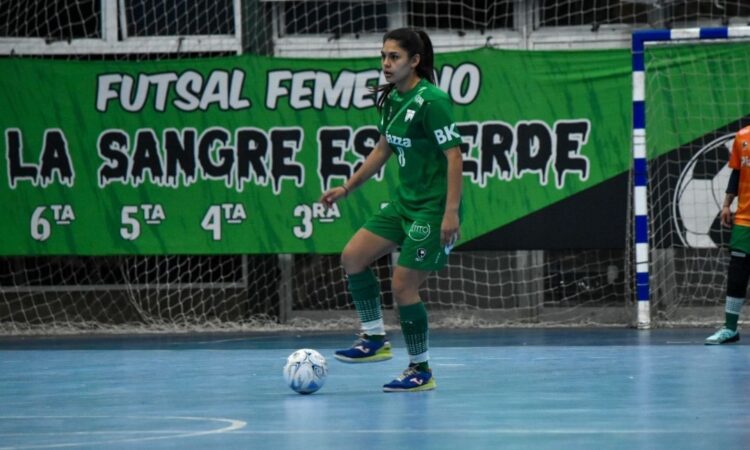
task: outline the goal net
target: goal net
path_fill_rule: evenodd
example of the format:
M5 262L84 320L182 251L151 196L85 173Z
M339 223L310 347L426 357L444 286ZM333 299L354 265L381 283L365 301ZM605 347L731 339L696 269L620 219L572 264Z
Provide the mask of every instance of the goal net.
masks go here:
M57 58L83 60L129 60L191 58L247 53L278 56L368 56L386 29L407 26L429 29L439 52L487 45L504 48L542 48L583 39L583 45L599 46L604 32L608 32L613 46L623 46L632 27L677 26L706 21L717 24L747 20L750 8L742 1L688 2L546 0L535 2L511 0L388 1L160 0L78 0L72 1L8 0L0 10L0 53L5 57ZM338 329L355 328L356 320L337 255L116 255L101 257L68 255L51 257L17 256L0 258L0 334L49 333L286 329L291 328ZM448 267L429 279L423 292L434 326L590 325L631 325L634 316L625 250L619 249L460 251L451 256ZM376 262L388 324L395 326L393 300L388 283L395 255ZM696 263L721 264L715 249L698 249ZM719 296L694 294L704 304ZM717 285L711 279L700 286ZM694 74L706 69L696 66Z
M337 255L257 255L253 256L205 256L21 257L0 259L0 334L107 332L160 332L313 329L356 329L357 323ZM622 250L536 251L505 252L456 252L450 258L448 267L429 278L422 294L430 309L432 326L450 328L543 325L623 325L631 322L632 314L625 295L624 258ZM389 327L397 325L389 283L394 256L386 256L373 266L380 279L386 320Z
M509 0L358 0L342 1L296 0L5 0L0 9L0 54L50 56L80 59L159 59L249 53L282 56L322 55L335 57L370 55L371 43L377 43L385 30L406 26L429 29L438 51L483 46L530 49L557 47L570 48L575 41L589 47L627 46L631 29L744 24L750 16L750 5L741 0L702 1L612 0L547 0L531 1Z
M670 40L647 42L644 53L645 71L645 146L648 163L648 191L647 204L649 229L650 321L657 326L684 324L704 325L720 323L723 318L730 229L721 226L719 216L730 173L728 162L735 132L750 124L750 86L746 81L750 68L750 43L747 39L748 28L729 29L729 39L708 39L712 31L684 30L664 31L660 37Z

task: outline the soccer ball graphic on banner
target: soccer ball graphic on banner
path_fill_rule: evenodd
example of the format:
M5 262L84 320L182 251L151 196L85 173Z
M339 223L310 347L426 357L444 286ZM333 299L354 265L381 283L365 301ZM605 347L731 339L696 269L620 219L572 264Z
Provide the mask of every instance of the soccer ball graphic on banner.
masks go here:
M301 394L310 394L316 392L324 385L328 370L326 360L318 351L311 349L299 349L292 353L288 358L283 370L284 379L291 389Z
M731 172L728 162L735 135L732 133L716 138L704 146L694 155L683 169L676 186L672 217L683 245L694 248L716 248L727 240L722 235L728 233L727 229L722 229L720 222L721 209L727 185Z

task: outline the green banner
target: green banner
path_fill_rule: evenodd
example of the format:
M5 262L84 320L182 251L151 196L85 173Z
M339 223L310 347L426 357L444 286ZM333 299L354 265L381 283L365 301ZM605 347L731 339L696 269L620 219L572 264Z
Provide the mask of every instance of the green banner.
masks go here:
M114 254L336 253L372 213L388 200L396 183L394 161L354 194L329 211L317 202L323 189L343 183L361 163L377 141L375 97L368 88L382 82L377 58L334 60L239 57L149 62L82 62L17 59L0 59L0 161L0 198L6 214L0 225L0 255ZM630 158L631 98L630 54L627 50L603 51L532 52L481 50L436 55L439 86L450 94L464 143L464 243L628 170Z
M731 43L721 42L655 46L646 52L646 90L648 153L649 158L654 158L750 114L750 84L747 79L747 63L750 53L750 43L745 41Z

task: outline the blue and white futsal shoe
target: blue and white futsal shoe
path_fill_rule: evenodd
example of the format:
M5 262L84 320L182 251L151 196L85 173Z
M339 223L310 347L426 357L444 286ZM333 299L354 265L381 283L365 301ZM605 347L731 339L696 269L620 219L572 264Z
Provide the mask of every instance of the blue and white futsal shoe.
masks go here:
M363 334L352 344L351 348L335 351L334 357L342 362L351 363L377 362L387 360L392 358L391 345L387 339L379 340L373 340L367 339L367 335Z
M705 345L715 345L735 342L739 341L740 337L739 332L724 327L712 335L708 337L705 341Z
M435 379L432 374L431 370L425 371L419 371L416 365L410 365L400 376L383 386L384 392L415 392L432 390L437 387Z

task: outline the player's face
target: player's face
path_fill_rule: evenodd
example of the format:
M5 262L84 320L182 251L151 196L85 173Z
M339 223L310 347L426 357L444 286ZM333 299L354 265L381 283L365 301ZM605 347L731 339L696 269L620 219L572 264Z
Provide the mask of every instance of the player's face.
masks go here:
M409 58L408 52L399 45L397 41L388 39L384 43L381 52L381 63L386 81L398 85L407 81L415 69L419 61L419 55Z

